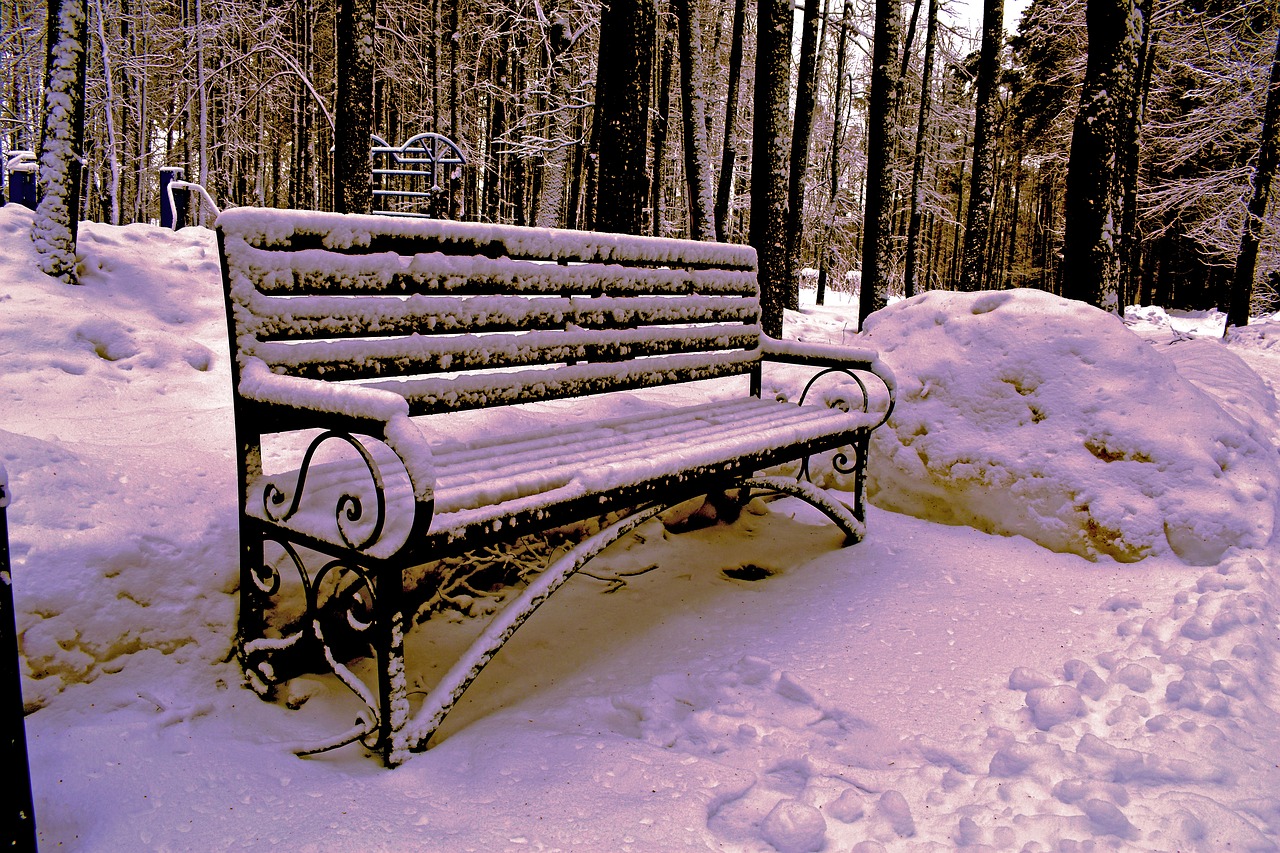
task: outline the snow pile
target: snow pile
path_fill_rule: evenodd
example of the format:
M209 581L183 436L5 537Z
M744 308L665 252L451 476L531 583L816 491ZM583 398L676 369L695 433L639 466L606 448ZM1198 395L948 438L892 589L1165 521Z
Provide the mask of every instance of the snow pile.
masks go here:
M869 491L877 505L931 520L973 526L986 532L1023 535L1053 550L1130 561L1171 551L1189 565L1215 564L1232 545L1259 547L1270 541L1274 518L1272 497L1280 483L1269 409L1216 399L1181 374L1175 362L1102 311L1033 290L975 294L932 293L891 306L869 319L866 339L899 374L898 407L890 423L873 437Z

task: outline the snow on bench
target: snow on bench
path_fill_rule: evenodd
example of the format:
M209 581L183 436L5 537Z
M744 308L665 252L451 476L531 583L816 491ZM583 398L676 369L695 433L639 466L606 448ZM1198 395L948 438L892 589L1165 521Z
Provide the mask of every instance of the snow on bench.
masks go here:
M336 673L366 706L353 729L299 752L314 752L359 740L392 765L425 748L439 723L484 664L540 603L590 558L643 520L692 496L757 488L796 495L820 508L855 542L863 536L865 464L870 432L887 420L893 404L893 377L874 352L774 341L760 332L754 249L735 245L471 223L241 208L223 212L217 224L232 346L241 511L240 658L250 683L265 695L300 668L319 665ZM416 710L411 708L405 680L404 637L421 603L438 593L439 575L414 568L488 545L618 511L628 514L558 559L506 606ZM851 380L861 405L827 407L760 399L761 369L766 360L807 365ZM624 395L626 416L601 417L607 407L577 402L595 396L733 376L745 377L741 398L649 407ZM805 481L760 474L777 466L852 446L853 508L834 500ZM522 428L512 406L569 400L551 428ZM349 668L354 648L375 660L378 682L370 687ZM303 602L287 603L281 564L297 570ZM465 410L495 414L454 436ZM872 410L868 381L879 382L883 404ZM277 624L290 607L301 611L289 625Z

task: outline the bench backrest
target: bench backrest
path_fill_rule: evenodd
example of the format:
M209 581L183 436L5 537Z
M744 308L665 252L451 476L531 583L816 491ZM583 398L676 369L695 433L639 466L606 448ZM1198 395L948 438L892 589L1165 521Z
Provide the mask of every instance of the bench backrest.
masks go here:
M415 414L580 395L748 373L758 363L760 330L755 250L747 246L498 225L249 208L224 211L216 223L232 322L232 345L240 364L257 357L276 373L335 381L363 380L404 393Z

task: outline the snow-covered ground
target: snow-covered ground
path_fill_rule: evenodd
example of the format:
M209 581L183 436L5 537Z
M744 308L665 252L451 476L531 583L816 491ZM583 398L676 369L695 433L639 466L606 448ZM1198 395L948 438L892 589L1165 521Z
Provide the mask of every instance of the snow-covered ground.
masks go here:
M1257 323L1227 343L1194 336L1222 319L1136 312L1128 325L1039 294L931 295L891 306L860 336L843 293L788 317L789 337L878 347L902 380L900 413L877 437L874 499L866 542L841 550L837 531L805 506L782 500L726 526L673 535L654 520L597 561L569 583L519 632L474 685L431 749L390 772L355 748L299 760L288 746L347 727L340 689L324 678L299 679L276 705L244 689L231 653L235 611L234 472L225 325L214 241L206 229L82 226L83 287L61 285L36 272L28 212L11 205L0 210L0 453L14 495L9 521L40 847L75 850L732 850L1270 850L1280 847L1280 599L1274 529L1280 324ZM425 687L440 673L427 649L461 647L480 622L440 620L418 630L409 663ZM792 394L797 377L779 372L771 385ZM754 565L754 582L724 572Z

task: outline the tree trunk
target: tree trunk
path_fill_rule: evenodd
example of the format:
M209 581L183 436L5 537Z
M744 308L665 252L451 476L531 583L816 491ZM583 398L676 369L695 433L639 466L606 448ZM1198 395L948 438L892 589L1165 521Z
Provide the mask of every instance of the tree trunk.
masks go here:
M652 234L661 237L665 214L664 180L666 159L666 147L670 123L672 78L674 57L674 34L668 32L663 39L657 103L653 125L653 162L650 206L652 213Z
M836 85L832 113L832 136L830 154L829 191L826 233L820 251L816 301L819 306L824 304L832 253L831 244L834 240L836 222L838 217L837 202L839 194L839 175L840 151L842 146L843 102L847 37L851 25L852 11L850 0L845 0L837 45Z
M761 292L762 327L765 334L778 338L782 337L784 314L791 283L787 274L787 196L786 173L788 150L786 132L790 78L790 26L791 8L789 0L758 0L757 53L755 73L751 197L750 243L756 248L758 259L758 276Z
M896 113L899 40L901 36L901 10L898 0L876 0L874 47L868 121L867 171L864 215L863 256L859 310L860 327L864 325L867 317L887 304L889 264L892 232L892 169L889 160L896 129L893 118Z
M683 148L688 205L689 237L694 240L711 240L715 237L714 195L709 164L706 122L707 112L702 57L702 31L696 3L691 0L672 0L672 7L678 21L679 35Z
M806 179L816 97L816 69L819 59L817 47L819 18L818 11L819 0L804 0L795 115L791 140L789 192L789 215L787 231L787 265L790 284L786 306L795 311L798 307L800 258L803 240Z
M602 8L596 105L599 130L596 153L599 165L594 227L604 231L643 235L649 186L647 170L648 132L656 13L653 0L609 0Z
M1123 201L1117 167L1121 149L1121 131L1131 110L1136 109L1135 82L1138 53L1145 21L1134 0L1088 0L1086 14L1088 33L1088 60L1081 92L1080 106L1074 125L1066 183L1065 224L1062 270L1062 295L1113 310L1117 309L1120 278L1119 245Z
M38 255L40 270L69 284L77 284L76 253L81 190L86 80L87 0L49 0L43 110L44 121L39 148L38 203L31 234Z
M923 202L922 195L928 125L931 102L931 91L933 56L936 42L937 18L937 0L929 0L927 19L925 50L923 62L921 92L911 187L911 211L907 235L906 257L904 267L904 297L909 298L915 295Z
M715 210L716 238L722 242L727 241L730 232L729 223L733 191L733 182L736 159L736 150L734 145L737 121L737 108L743 52L745 16L745 0L735 0L733 16L731 44L729 61L725 119L723 135L722 154Z
M373 74L376 58L374 51L376 0L337 0L336 52L337 90L335 109L334 172L334 209L341 213L369 213L372 209L372 179L370 161L371 136L373 131Z
M1276 51L1271 70L1257 165L1254 173L1253 192L1242 234L1241 247L1235 268L1230 290L1230 299L1226 322L1227 328L1247 325L1256 269L1257 256L1270 195L1270 191L1280 157L1280 33L1278 33Z
M960 287L962 291L982 290L986 285L987 251L994 199L994 173L996 134L997 85L1001 50L1003 43L1003 0L985 0L983 34L976 88L976 110L973 149L973 163L970 178L970 200L967 214Z

